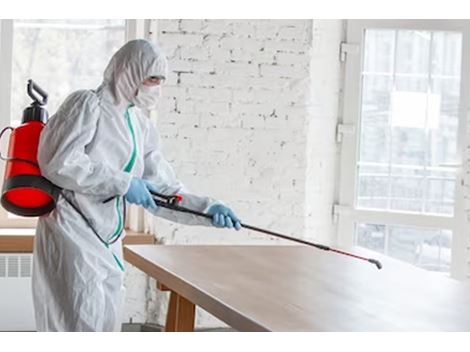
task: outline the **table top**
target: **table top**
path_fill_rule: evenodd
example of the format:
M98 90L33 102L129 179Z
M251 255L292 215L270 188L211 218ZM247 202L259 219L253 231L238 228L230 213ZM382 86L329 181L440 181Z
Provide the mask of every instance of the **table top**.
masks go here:
M470 284L461 282L385 257L378 256L385 268L379 271L373 264L304 246L185 246L129 245L124 248L125 259L176 292L209 312L239 331L470 331Z

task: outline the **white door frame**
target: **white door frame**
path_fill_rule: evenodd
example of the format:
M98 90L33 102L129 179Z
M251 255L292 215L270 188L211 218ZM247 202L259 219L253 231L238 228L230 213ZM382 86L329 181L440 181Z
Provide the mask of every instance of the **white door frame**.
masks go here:
M466 127L469 107L470 75L462 75L459 116L458 152L459 160L456 160L457 167L456 198L455 203L454 216L425 215L402 212L364 210L355 208L355 197L357 185L356 165L358 158L358 151L360 131L360 104L362 85L361 73L364 48L364 30L370 28L433 30L456 31L462 32L462 54L461 73L470 73L470 20L347 20L347 40L348 44L358 45L359 50L348 52L346 62L343 124L350 133L343 134L340 160L341 166L339 193L339 205L335 206L335 214L338 220L338 242L344 246L353 246L355 222L369 222L381 224L391 224L449 229L453 231L452 250L451 275L456 278L464 278L466 273L466 256L467 246L466 219L464 205L464 175L463 164L466 140Z

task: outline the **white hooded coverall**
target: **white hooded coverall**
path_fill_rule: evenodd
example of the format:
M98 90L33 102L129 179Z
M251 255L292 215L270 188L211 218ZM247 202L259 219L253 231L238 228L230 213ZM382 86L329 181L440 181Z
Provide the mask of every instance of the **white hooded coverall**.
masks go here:
M151 182L163 193L170 194L177 192L185 196L182 205L203 212L215 201L206 197L200 197L186 192L168 163L161 154L158 134L152 123L132 102L139 84L150 76L167 76L167 60L156 46L145 40L134 40L126 44L113 56L104 73L104 81L97 90L83 90L72 93L49 120L41 135L38 156L38 161L44 177L63 189L68 198L74 202L88 219L103 239L109 242L117 238L123 229L123 201L133 176L142 178ZM72 206L60 197L56 209L46 216L39 218L35 238L32 288L37 329L41 331L120 331L124 299L123 275L124 271L122 255L121 239L110 245L103 244ZM173 212L160 207L155 214L176 222L199 225L211 225L208 220L184 213ZM108 202L102 201L115 196L119 196Z

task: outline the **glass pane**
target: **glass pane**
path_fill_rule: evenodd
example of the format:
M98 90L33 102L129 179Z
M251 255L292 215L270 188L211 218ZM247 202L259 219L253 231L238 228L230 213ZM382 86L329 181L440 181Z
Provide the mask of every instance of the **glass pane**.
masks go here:
M383 163L388 161L389 156L389 141L390 135L388 127L389 123L390 97L389 92L392 86L392 78L385 76L364 76L363 89L362 118L363 122L361 130L361 153L360 160L366 162L379 162Z
M384 253L385 249L385 233L386 233L384 225L368 224L356 224L356 245L367 248L373 250L377 252Z
M452 210L455 196L455 180L456 176L454 171L447 172L437 171L432 171L428 179L428 184L426 190L426 212L438 214L452 214Z
M414 212L453 215L456 168L448 165L459 163L457 149L460 91L460 80L462 37L461 33L432 31L368 29L365 33L365 46L362 84L360 134L356 206L369 209ZM446 173L444 179L435 179L442 173Z
M359 176L358 191L359 194L358 199L358 204L361 206L371 208L382 208L387 207L388 203L388 196L389 192L388 183L389 179L388 176L375 176L374 174L370 175L364 173Z
M426 148L426 133L424 129L400 127L393 128L392 145L392 152L390 157L392 166L399 165L405 165L420 166L424 169L426 154L425 152Z
M451 255L452 233L450 230L430 229L425 228L372 224L356 224L356 244L363 247L382 253L392 257L431 271L450 272Z
M461 69L461 55L462 51L461 38L461 34L454 32L433 32L432 59L432 72L433 76L450 76L454 78L459 78Z
M403 30L395 31L397 36L396 57L396 72L397 74L426 75L429 70L429 56L431 36L431 32L427 31Z
M31 78L49 93L48 110L50 114L54 113L67 95L78 89L94 89L101 83L104 69L111 56L125 41L125 20L14 20L12 83L11 120L13 124L17 124L21 119L23 109L30 104L30 99L26 93L26 81Z
M423 198L424 179L421 177L398 177L394 176L391 180L391 197L390 209L417 212L423 210L421 209Z
M370 73L386 73L391 74L393 70L393 64L395 32L392 30L382 30L380 31L366 31L364 66L364 70Z
M457 138L459 118L459 98L460 80L456 79L432 79L432 88L434 95L442 97L436 113L437 116L434 128L429 130L430 143L428 144L429 162L430 165L438 165L444 163L452 163L456 161L457 157Z

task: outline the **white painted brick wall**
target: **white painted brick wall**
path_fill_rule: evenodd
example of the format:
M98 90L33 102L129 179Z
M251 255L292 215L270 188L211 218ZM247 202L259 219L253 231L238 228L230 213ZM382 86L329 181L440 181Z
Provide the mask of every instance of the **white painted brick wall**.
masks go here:
M332 236L331 214L336 158L334 139L338 102L340 69L338 59L338 50L343 32L340 20L158 20L158 41L169 57L171 74L164 88L157 124L163 141L164 153L185 185L195 192L223 200L233 208L245 222L302 237L328 239ZM152 219L150 229L165 244L239 244L280 243L272 238L246 231L237 232L213 228L180 226L161 219ZM166 310L166 295L151 289L146 320L163 324ZM223 324L198 310L198 326L211 327ZM311 39L321 36L321 44L315 43Z

